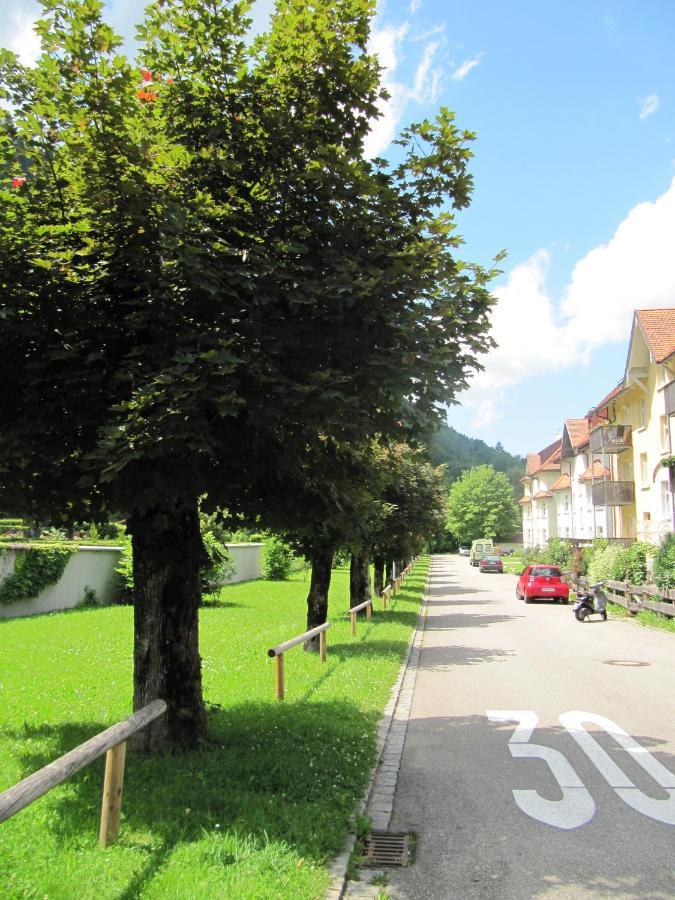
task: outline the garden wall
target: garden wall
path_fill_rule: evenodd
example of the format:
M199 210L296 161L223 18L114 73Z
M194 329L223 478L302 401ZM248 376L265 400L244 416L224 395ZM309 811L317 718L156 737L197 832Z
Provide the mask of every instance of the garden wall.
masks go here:
M43 589L35 599L16 602L6 606L0 604L0 620L73 608L85 601L87 589L94 591L97 602L103 605L111 603L116 599L116 578L114 570L122 550L117 547L89 547L81 546L69 559L62 575L58 582ZM262 544L258 543L243 544L226 544L227 548L235 563L235 571L229 581L233 583L261 577L261 556ZM13 573L15 556L9 548L0 576L0 581Z
M233 583L247 580L256 579L261 577L262 553L263 543L242 543L240 544L225 544L235 563L235 571L233 575L229 580L229 583Z
M121 548L111 547L79 547L77 551L70 557L58 582L43 589L35 599L16 602L7 606L0 606L0 618L12 618L72 608L84 602L86 589L94 590L97 602L107 604L114 600L115 584L115 576L114 569L121 552ZM7 576L13 572L13 554L8 547L7 564L3 574Z

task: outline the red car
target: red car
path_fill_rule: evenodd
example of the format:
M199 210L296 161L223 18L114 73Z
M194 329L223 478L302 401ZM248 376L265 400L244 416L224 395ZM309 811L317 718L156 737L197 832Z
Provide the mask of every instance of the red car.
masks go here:
M557 566L546 564L534 564L526 567L521 574L516 587L516 596L528 603L537 598L558 600L565 604L569 602L569 585L563 581L561 571Z

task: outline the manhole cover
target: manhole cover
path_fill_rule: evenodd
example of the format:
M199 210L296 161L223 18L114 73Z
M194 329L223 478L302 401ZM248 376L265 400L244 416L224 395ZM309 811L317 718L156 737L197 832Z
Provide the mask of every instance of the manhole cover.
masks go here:
M411 860L411 835L407 833L396 833L385 831L373 831L364 837L363 857L361 865L365 867L377 867L381 866L404 867L408 866Z
M627 660L622 660L607 660L602 662L608 665L624 667L645 667L650 665L650 663L645 661Z

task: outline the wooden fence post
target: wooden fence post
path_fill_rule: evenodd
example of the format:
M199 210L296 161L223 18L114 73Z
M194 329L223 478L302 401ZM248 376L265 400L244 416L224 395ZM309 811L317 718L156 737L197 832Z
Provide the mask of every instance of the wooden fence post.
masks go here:
M277 701L282 701L284 698L284 672L283 653L279 653L275 658L275 692Z
M102 806L99 839L100 845L106 847L113 843L119 835L126 748L126 742L123 742L107 751L106 756Z
M352 636L356 636L356 614L357 613L354 612L350 613L351 625L351 632Z
M372 617L372 602L366 606L366 617L367 621L371 621Z
M326 632L322 631L319 636L320 659L322 662L326 662L327 655L327 651Z

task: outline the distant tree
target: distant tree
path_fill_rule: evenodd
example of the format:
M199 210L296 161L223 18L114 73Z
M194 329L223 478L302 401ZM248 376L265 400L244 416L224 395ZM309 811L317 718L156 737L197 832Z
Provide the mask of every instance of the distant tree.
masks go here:
M448 498L448 510L447 527L461 543L467 543L482 537L501 539L508 537L514 531L519 521L518 508L515 502L513 489L506 474L495 471L491 465L482 465L473 468L463 474L451 487Z
M432 462L437 465L442 464L446 466L446 478L448 487L460 477L462 473L474 466L485 464L492 465L495 470L507 474L516 494L520 493L520 482L525 466L525 459L521 456L512 454L506 451L500 441L494 447L490 447L484 441L466 436L446 425L441 425L439 429L427 438Z

